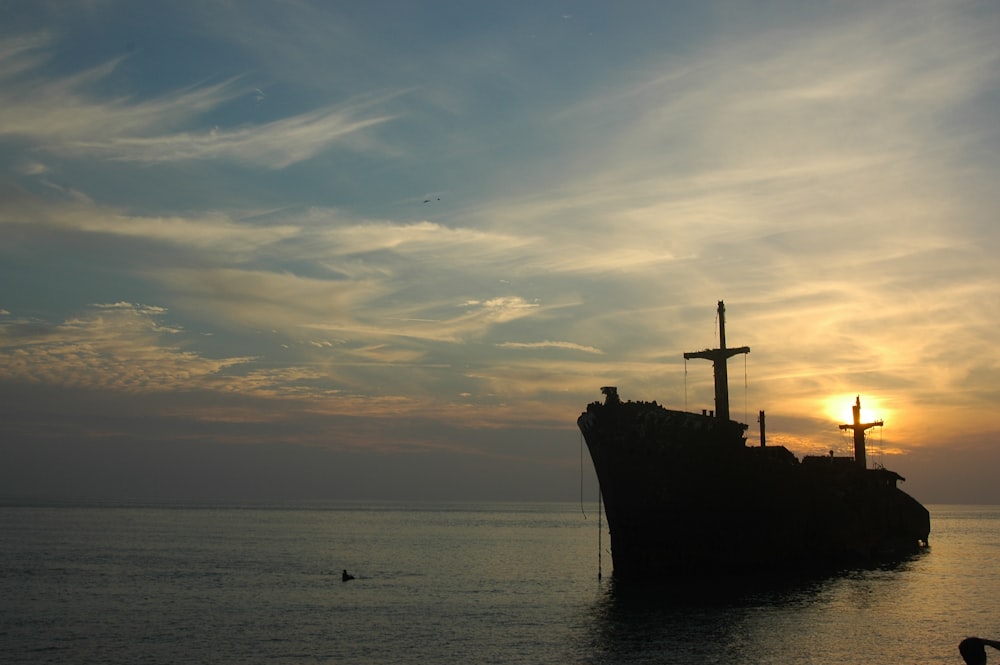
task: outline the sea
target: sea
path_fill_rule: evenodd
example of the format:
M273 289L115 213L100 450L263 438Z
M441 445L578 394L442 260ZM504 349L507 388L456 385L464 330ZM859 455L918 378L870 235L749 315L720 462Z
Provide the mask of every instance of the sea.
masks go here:
M772 664L961 663L957 643L968 635L1000 639L1000 506L931 506L931 545L919 554L892 565L846 570L820 578L745 585L718 579L688 579L665 585L622 585L614 581L607 529L594 503L328 503L279 505L169 504L34 505L10 502L0 506L0 663L249 664L530 663L534 664L701 663ZM355 578L343 582L344 569Z

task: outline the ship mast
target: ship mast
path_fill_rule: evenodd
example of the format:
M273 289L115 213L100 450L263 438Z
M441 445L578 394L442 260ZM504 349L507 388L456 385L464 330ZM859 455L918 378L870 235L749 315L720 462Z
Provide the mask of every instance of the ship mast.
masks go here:
M861 407L860 402L860 396L856 396L856 404L852 407L854 423L838 425L841 430L853 429L854 433L854 446L855 462L862 468L866 468L866 460L865 437L864 432L868 429L878 426L880 427L884 425L883 421L879 420L868 423L860 423L860 416Z
M714 369L716 417L729 420L729 401L727 359L735 355L750 353L750 347L744 346L730 349L726 347L725 326L725 311L724 302L720 300L718 304L719 331L720 347L716 349L707 349L697 352L687 352L683 354L685 359L698 358L712 360Z

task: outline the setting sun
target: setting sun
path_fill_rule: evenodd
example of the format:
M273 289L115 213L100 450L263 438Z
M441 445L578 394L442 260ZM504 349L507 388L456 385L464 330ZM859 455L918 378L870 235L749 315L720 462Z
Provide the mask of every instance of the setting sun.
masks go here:
M839 394L829 398L825 402L823 412L832 420L838 424L848 424L853 423L853 407L859 394ZM887 423L891 421L891 413L886 409L884 401L876 397L860 395L861 407L860 422L865 423L881 420Z

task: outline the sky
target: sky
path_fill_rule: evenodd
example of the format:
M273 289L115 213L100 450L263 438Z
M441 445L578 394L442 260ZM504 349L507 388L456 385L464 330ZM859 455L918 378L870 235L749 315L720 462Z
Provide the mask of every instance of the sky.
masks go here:
M727 344L752 348L729 362L731 412L756 442L758 411L766 410L768 442L801 455L851 451L849 436L838 429L860 394L865 417L886 423L870 431L870 458L904 475L903 489L925 503L1000 503L1000 353L995 342L1000 325L1000 3L990 0L612 2L282 1L2 1L0 29L0 497L63 500L595 500L597 486L575 419L610 384L625 398L696 411L714 407L711 364L682 355L718 345L716 302L726 301Z

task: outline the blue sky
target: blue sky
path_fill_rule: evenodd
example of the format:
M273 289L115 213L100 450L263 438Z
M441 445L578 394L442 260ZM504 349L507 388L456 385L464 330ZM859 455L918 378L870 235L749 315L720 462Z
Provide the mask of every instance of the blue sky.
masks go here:
M182 498L576 498L582 475L576 417L610 383L624 396L695 410L712 407L712 369L681 354L716 345L715 304L726 300L729 345L750 345L751 355L731 361L732 415L756 428L757 410L767 410L769 439L801 455L851 447L835 425L848 419L855 394L887 425L874 435L884 463L909 478L905 488L923 501L1000 501L989 471L998 460L1000 386L997 185L1000 172L1000 6L992 2L935 1L857 2L120 2L5 2L0 47L0 475L5 495Z

